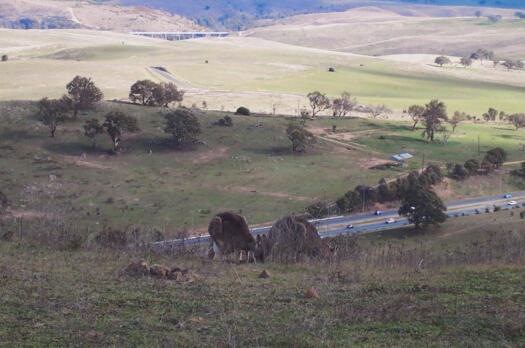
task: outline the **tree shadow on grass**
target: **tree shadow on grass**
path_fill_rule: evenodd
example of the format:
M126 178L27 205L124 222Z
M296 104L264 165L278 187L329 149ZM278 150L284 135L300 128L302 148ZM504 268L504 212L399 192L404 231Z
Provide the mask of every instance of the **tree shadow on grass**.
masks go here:
M498 135L498 137L505 139L510 139L521 140L521 141L525 140L525 135L508 135L504 134L506 135Z
M47 143L42 147L46 150L55 154L71 156L79 156L83 153L95 153L99 154L106 153L108 151L101 146L99 146L93 150L91 146L81 142L63 142L58 137L56 142Z
M149 137L139 136L126 138L126 133L120 143L119 154L136 153L147 153L151 151L152 153L187 152L198 151L204 145L194 144L189 144L182 147L177 147L172 144L171 138L163 137ZM47 143L43 147L48 151L59 155L78 156L82 155L83 153L100 155L113 153L111 143L101 137L97 138L97 145L94 150L89 142L75 141L66 142L57 137L56 141Z
M291 146L272 146L270 147L259 148L255 147L245 148L242 150L244 151L256 154L270 156L285 156L292 155L294 154L291 148Z
M514 131L516 129L513 127L504 128L502 127L491 127L496 130L510 131Z
M381 239L406 239L411 237L415 237L424 236L439 232L441 230L440 227L430 226L426 229L417 229L413 226L407 226L409 227L404 227L386 231L378 232L378 236Z
M41 134L37 132L30 132L27 130L4 130L0 135L0 139L11 142L25 142L28 140L38 138L42 138L42 134ZM49 133L47 133L47 135L50 139Z
M285 156L289 157L291 156L295 157L304 156L313 156L318 155L324 153L315 146L313 147L309 147L306 151L302 152L293 152L291 146L270 146L272 147L260 148L244 148L243 151L255 154L269 156Z

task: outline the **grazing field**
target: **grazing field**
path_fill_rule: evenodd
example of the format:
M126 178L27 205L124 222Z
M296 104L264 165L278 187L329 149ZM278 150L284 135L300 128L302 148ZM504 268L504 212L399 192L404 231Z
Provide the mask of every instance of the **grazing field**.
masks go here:
M525 342L524 298L525 276L523 242L525 236L517 213L512 216L507 212L453 219L443 225L443 230L420 234L397 231L351 239L339 239L339 260L333 263L288 265L276 264L237 265L206 260L201 256L103 249L99 247L61 250L54 245L34 241L29 233L22 239L0 240L0 276L2 280L0 343L4 345L115 346L189 346L200 345L224 347L237 346L448 346L522 346ZM159 263L190 269L200 277L190 283L144 277L135 278L122 274L127 265L140 257L151 263ZM311 286L316 290L321 299L308 299L303 296ZM270 278L257 278L263 269L269 270Z
M131 224L178 230L206 226L213 214L223 210L242 211L251 224L266 222L293 211L298 212L317 200L331 200L342 192L362 182L375 184L383 177L396 176L396 171L372 173L366 170L369 161L360 154L337 146L320 143L305 155L293 155L285 130L289 121L283 118L232 116L234 123L232 128L213 126L225 113L212 112L199 114L202 130L200 138L207 143L184 151L174 149L165 144L170 138L163 132L164 122L161 109L108 103L88 115L102 120L104 114L117 108L137 117L141 133L123 135L121 154L114 156L107 155L111 147L109 137L105 134L99 137L97 150L91 150L88 138L84 137L82 127L84 116L59 128L56 139L50 138L48 130L35 119L36 108L31 103L2 103L1 158L2 168L0 174L6 193L21 216L27 215L36 210L44 213L52 207L90 226L108 221L113 225L125 226ZM94 214L100 209L100 217ZM50 174L57 178L51 181ZM262 126L256 127L258 120Z
M521 112L523 107L521 102L525 97L525 73L483 68L441 68L422 62L409 62L287 45L255 38L235 37L220 39L204 39L173 42L129 36L123 34L88 31L20 31L0 30L0 51L9 54L10 60L0 65L3 82L0 88L0 100L36 100L43 96L58 97L63 93L63 87L76 74L92 77L104 92L106 99L126 99L131 85L137 80L147 78L159 81L161 77L152 73L147 67L162 66L169 70L177 83L187 90L186 105L201 104L205 99L210 109L231 111L243 104L258 112L270 112L274 103L278 114L298 114L297 110L307 105L305 94L314 90L321 90L333 98L346 89L357 97L359 103L385 103L397 113L412 103L424 103L433 98L443 99L451 109L480 114L492 106L508 113ZM336 73L327 73L328 67L335 67Z
M105 102L95 111L59 126L55 140L49 136L49 130L36 120L36 104L29 102L2 102L0 106L1 125L0 130L1 164L0 177L5 184L2 188L11 202L14 216L30 218L57 215L67 220L74 219L79 229L96 229L105 224L126 228L132 225L159 229L171 237L183 230L201 234L214 213L225 210L241 211L251 224L266 223L292 212L301 212L309 205L318 201L332 202L343 193L360 184L375 185L382 178L393 179L421 166L424 154L426 163L462 162L477 156L477 135L481 135L481 154L496 146L502 146L509 154L509 161L525 160L523 152L519 151L519 144L524 142L523 131L512 131L508 125L460 125L446 146L424 143L419 130L411 132L406 122L350 118L337 120L326 118L306 122L308 129L319 135L319 142L305 154L293 155L285 130L291 119L261 115L247 116L232 115L234 126L230 128L212 125L227 113L196 111L203 129L199 137L207 145L196 145L185 150L176 150L168 145L169 136L164 133L163 109ZM92 150L88 138L84 137L82 126L85 118L102 118L106 113L117 108L138 118L140 133L124 134L121 153L112 156L107 153L111 148L109 137L105 133L99 136L97 149ZM520 190L525 186L524 180L509 176L506 169L487 177L478 177L443 187L443 197L448 200ZM374 170L369 168L389 161L389 155L410 151L414 156L405 168ZM338 140L336 144L323 141L323 136ZM331 134L332 125L337 125L337 134Z

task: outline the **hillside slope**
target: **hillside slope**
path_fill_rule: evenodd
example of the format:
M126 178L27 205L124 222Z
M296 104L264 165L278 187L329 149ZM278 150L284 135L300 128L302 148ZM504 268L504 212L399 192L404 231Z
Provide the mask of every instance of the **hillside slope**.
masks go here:
M407 6L403 11L393 8L364 7L341 12L293 16L272 22L266 21L266 26L251 29L244 34L247 35L288 44L369 55L414 54L425 54L461 56L467 55L481 47L493 50L498 58L503 59L508 58L523 59L525 55L525 20L512 17L514 11L501 9L487 9L485 15L496 14L503 16L501 21L492 24L486 17L475 18L471 12L471 8L457 7L453 8L432 6Z
M191 1L179 0L112 0L123 5L141 5L183 15L194 19L205 25L217 28L227 28L236 30L243 29L256 25L255 21L261 19L273 19L300 14L326 12L343 11L353 8L365 6L395 7L402 11L407 7L420 4L428 4L430 1L420 0L401 1L397 0L290 0L283 1L277 0L216 0L212 1L206 0L195 0ZM510 8L525 8L525 2L518 0L486 0L482 2L478 0L434 0L430 2L434 5L491 7ZM474 13L476 9L469 7L470 13Z
M0 27L19 29L30 29L81 28L122 32L137 31L187 31L204 29L191 21L178 15L173 15L159 10L155 10L145 7L133 7L99 4L81 1L24 0L0 0Z

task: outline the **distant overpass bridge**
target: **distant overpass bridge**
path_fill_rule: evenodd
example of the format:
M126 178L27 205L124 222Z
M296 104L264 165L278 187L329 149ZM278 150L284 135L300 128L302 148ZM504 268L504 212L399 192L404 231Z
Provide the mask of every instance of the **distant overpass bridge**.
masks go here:
M229 32L132 32L129 34L135 35L161 39L173 41L174 40L182 40L198 38L209 37L224 37L229 36Z

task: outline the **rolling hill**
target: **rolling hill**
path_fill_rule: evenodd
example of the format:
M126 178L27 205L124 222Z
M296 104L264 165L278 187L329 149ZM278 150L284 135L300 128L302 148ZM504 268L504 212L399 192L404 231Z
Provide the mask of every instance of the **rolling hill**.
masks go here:
M145 7L127 6L119 6L112 4L96 4L91 2L79 1L26 0L15 0L11 1L0 0L0 27L16 29L67 29L77 28L103 30L122 32L139 31L179 31L204 30L192 21L178 15L174 15L158 10Z
M513 17L513 11L502 9L487 9L485 13L501 15L502 19L496 23L492 23L485 17L476 18L472 14L472 9L468 7L448 7L408 5L401 11L394 7L381 8L377 7L364 7L341 12L300 15L273 21L267 21L267 25L248 30L244 35L256 37L288 44L369 55L418 54L465 56L481 47L494 51L498 58L503 59L509 58L520 59L525 58L525 20Z
M343 11L353 8L365 6L395 7L402 11L405 7L420 4L444 5L449 6L466 6L512 8L525 8L525 2L518 0L435 0L431 1L425 0L394 1L388 0L291 0L284 1L274 0L196 0L192 1L174 0L113 0L123 5L142 5L186 16L194 19L202 24L217 28L227 28L237 30L241 30L254 25L256 20L269 18L274 19L299 14L325 12ZM475 11L470 8L471 14Z

